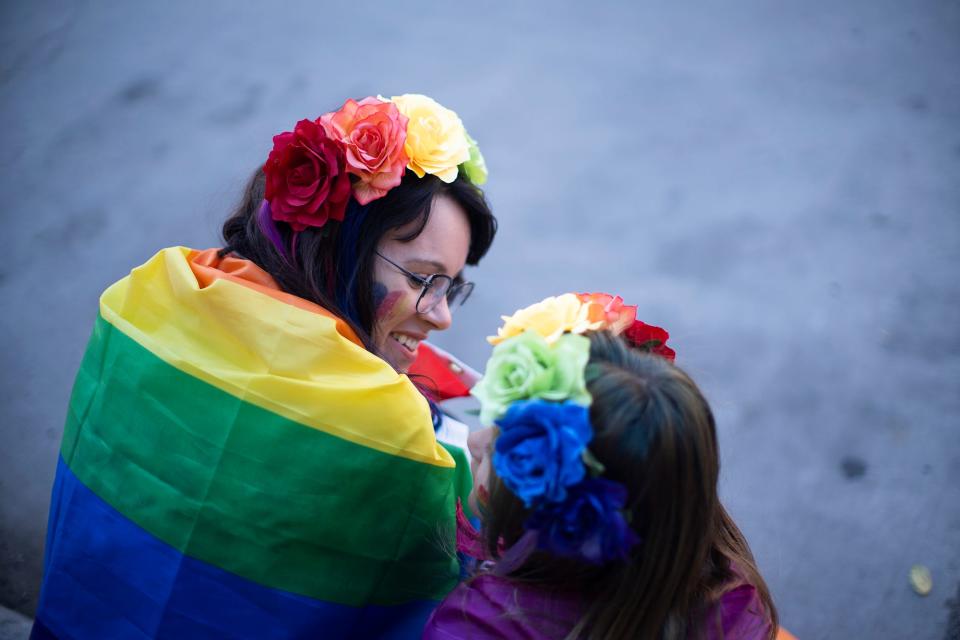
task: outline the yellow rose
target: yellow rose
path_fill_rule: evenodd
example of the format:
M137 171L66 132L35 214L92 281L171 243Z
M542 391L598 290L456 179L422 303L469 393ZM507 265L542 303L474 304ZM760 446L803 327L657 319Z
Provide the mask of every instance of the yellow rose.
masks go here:
M509 338L520 334L529 329L540 335L549 343L555 342L566 332L577 334L602 328L604 324L603 309L601 305L584 303L575 294L566 294L556 297L550 297L538 303L517 311L513 316L501 316L505 323L498 331L498 335L487 337L488 342L495 345Z
M420 178L429 173L448 183L454 182L458 174L458 166L470 159L470 149L465 129L460 119L455 112L444 107L429 97L418 94L406 94L401 96L394 96L390 100L408 120L405 149L409 159L408 167Z

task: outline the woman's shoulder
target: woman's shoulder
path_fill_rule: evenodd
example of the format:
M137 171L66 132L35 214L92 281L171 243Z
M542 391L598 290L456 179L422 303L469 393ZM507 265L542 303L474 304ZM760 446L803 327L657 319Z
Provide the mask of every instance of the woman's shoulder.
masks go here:
M553 591L491 574L480 574L458 586L441 604L430 618L424 632L424 638L448 640L458 638L512 638L538 640L564 637L575 624L582 610L582 598L578 593Z

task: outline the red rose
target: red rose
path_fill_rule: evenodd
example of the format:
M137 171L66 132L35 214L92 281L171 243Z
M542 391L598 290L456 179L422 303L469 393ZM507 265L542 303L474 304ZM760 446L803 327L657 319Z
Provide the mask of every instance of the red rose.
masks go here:
M294 230L299 231L311 226L322 227L329 219L342 220L351 194L351 184L345 165L344 152L339 142L329 137L319 123L302 119L292 132L285 132L273 137L274 145L265 165L266 183L265 199L269 202L273 220L288 222Z
M641 321L637 320L623 333L623 337L639 348L667 359L671 361L675 360L675 351L666 345L669 335L667 331L659 327L646 324Z
M407 117L401 114L393 103L369 97L358 102L348 99L341 109L321 116L319 122L330 136L340 141L345 150L347 171L359 178L353 185L355 199L362 205L384 196L391 189L400 184L408 159L405 149Z

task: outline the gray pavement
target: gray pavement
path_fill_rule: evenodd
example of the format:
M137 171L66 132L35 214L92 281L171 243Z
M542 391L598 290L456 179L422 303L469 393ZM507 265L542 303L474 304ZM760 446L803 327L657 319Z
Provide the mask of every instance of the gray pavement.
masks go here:
M32 620L20 613L9 609L0 605L0 640L28 640L32 625Z
M960 4L956 0L714 1L695 3L526 2L517 4L319 3L187 2L23 2L0 2L0 160L6 259L0 266L2 381L0 407L0 603L31 614L40 578L46 510L69 391L104 287L165 245L215 246L218 228L249 174L266 157L272 134L339 105L347 97L423 91L458 111L485 153L491 172L488 195L501 221L501 237L480 270L470 308L438 342L481 368L499 315L545 296L571 290L606 290L640 304L642 319L669 328L680 361L705 388L718 414L722 439L724 500L750 540L775 596L783 623L801 638L882 638L934 640L960 636L960 129ZM919 562L932 570L934 589L925 599L911 592L907 572Z

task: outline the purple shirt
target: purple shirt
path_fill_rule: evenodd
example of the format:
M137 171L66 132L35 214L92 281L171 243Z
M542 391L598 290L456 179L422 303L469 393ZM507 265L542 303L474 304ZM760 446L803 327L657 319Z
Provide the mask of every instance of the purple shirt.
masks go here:
M584 611L586 604L581 594L546 591L542 587L518 582L489 574L481 574L472 580L461 584L435 610L425 628L423 638L433 640L500 638L531 640L562 639L569 633ZM723 638L727 640L760 640L768 637L769 626L755 588L748 584L742 584L725 593L707 615L706 639Z

